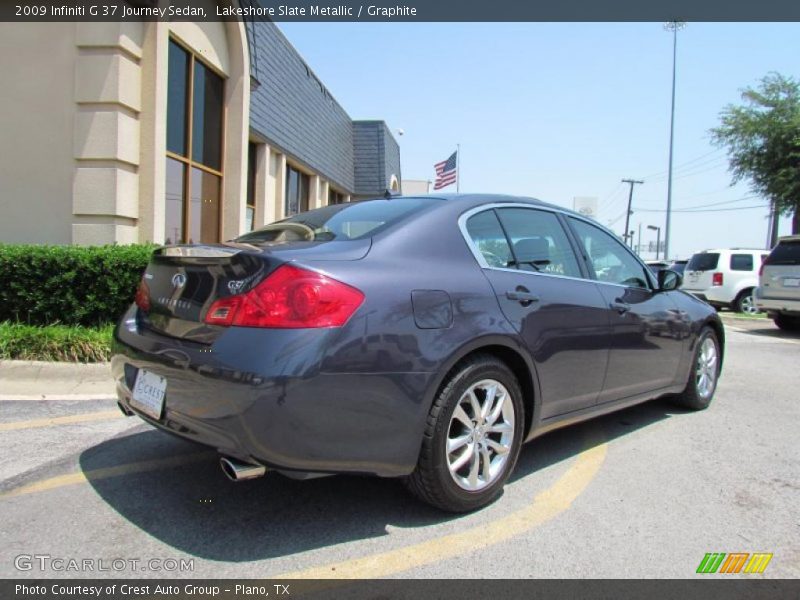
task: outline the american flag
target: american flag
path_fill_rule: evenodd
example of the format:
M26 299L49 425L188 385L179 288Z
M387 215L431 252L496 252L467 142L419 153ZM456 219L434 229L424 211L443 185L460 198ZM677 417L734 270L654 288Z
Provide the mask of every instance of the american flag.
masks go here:
M446 160L438 163L434 165L437 176L434 185L434 190L438 190L456 182L457 178L457 150Z

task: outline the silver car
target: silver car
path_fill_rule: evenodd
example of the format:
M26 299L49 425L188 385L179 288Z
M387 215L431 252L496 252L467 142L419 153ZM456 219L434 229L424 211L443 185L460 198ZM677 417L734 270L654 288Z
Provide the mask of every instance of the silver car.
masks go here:
M755 303L760 310L766 311L780 329L800 331L800 235L793 235L780 238L778 242L762 265L759 276L759 286L755 292Z

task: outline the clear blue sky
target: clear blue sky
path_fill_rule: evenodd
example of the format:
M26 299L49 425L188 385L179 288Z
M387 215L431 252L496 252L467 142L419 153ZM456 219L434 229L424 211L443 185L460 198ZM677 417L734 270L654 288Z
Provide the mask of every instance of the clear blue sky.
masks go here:
M646 231L646 225L662 225L666 201L672 50L672 38L659 23L366 24L281 23L281 29L352 117L385 119L394 132L401 128L402 175L406 179L433 179L433 164L446 158L461 143L461 191L509 193L532 196L571 208L574 196L597 196L600 202L599 221L622 234L628 186L619 185L622 178L645 179L645 184L635 188L631 230L642 224L644 242L655 239L655 231ZM732 188L724 153L710 145L708 133L726 104L739 101L741 88L755 84L770 70L798 78L800 49L799 24L692 23L679 33L673 199L673 207L737 208L722 212L673 213L671 255L683 258L702 248L741 246L763 247L766 240L766 208L744 209L765 204L760 197L724 204L751 195L745 183ZM789 221L782 218L780 234L790 233Z

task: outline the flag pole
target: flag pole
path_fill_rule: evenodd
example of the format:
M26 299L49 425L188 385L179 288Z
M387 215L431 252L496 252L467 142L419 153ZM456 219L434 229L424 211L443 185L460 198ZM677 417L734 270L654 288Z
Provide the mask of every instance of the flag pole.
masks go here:
M460 144L461 143L457 144L456 163L456 173L457 193L460 193Z

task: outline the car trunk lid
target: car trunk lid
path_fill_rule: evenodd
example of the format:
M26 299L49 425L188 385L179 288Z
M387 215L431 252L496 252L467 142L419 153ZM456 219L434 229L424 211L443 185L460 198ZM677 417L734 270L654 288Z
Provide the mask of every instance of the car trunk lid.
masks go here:
M223 331L220 327L209 325L204 322L207 311L217 299L247 292L282 264L295 261L358 260L367 254L371 243L368 239L340 242L295 242L275 244L260 244L232 243L205 245L168 246L155 251L145 271L137 298L140 309L144 303L148 309L139 311L142 324L155 331L174 337L210 344Z

